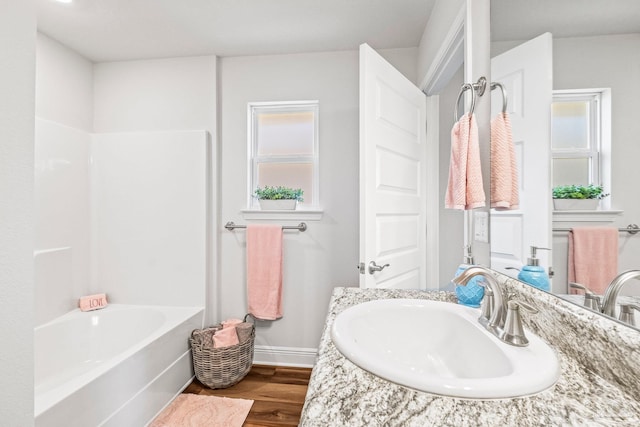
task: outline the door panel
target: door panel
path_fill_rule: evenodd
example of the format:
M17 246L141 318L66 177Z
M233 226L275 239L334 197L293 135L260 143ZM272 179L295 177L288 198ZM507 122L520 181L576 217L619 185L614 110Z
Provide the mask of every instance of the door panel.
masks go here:
M506 266L519 268L526 263L530 246L551 248L550 141L550 110L552 98L552 35L547 33L512 49L492 59L492 81L501 83L505 86L508 96L508 111L510 116L519 174L520 207L518 210L502 211L491 210L491 268L513 276L515 270L505 270ZM492 93L492 116L502 110L502 100L499 89ZM540 265L549 267L552 258L550 251L539 251Z
M366 44L360 47L360 261L364 266L361 271L360 287L426 288L426 234L424 173L426 134L426 96L414 85ZM369 274L368 267L371 260L380 265L390 264L382 270Z

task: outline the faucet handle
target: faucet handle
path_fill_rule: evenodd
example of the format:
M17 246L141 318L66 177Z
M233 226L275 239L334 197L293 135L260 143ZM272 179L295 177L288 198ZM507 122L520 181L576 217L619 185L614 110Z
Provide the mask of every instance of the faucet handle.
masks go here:
M488 287L485 287L484 296L481 303L481 316L479 320L485 327L492 315L494 308L494 294L492 289Z
M600 312L602 311L602 297L599 295L587 293L585 293L584 306L584 307Z
M523 308L527 311L533 314L537 314L539 311L536 307L531 304L527 303L523 301L518 301L512 300L508 302L512 302L516 305Z
M586 286L579 283L573 282L569 282L569 287L571 288L578 289L584 291L585 295L594 295L594 292L592 291L587 287Z
M522 301L509 300L504 330L501 337L502 340L507 343L516 346L527 346L529 342L525 335L521 320L520 307L531 313L538 313L538 309L531 305Z
M640 306L631 303L629 304L620 304L620 311L619 320L620 320L635 327L635 318L633 310L640 311Z
M579 283L573 282L569 282L569 287L571 288L578 289L584 291L584 307L600 312L602 308L601 297L597 295L587 287Z

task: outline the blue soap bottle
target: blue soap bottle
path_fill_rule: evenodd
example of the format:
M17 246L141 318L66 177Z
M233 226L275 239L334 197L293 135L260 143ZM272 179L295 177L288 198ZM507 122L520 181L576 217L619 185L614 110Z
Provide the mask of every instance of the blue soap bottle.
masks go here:
M455 285L455 291L458 298L458 303L464 305L476 308L480 307L480 303L484 295L484 286L479 285L485 280L480 276L475 276L468 281L466 285ZM455 278L468 268L474 265L473 257L471 251L471 246L467 245L465 248L465 254L462 265L460 264L454 276Z
M536 250L549 250L551 249L531 246L531 257L527 259L527 265L523 266L518 275L518 279L539 289L549 292L550 290L550 284L549 277L544 267L539 265L539 260L536 256Z

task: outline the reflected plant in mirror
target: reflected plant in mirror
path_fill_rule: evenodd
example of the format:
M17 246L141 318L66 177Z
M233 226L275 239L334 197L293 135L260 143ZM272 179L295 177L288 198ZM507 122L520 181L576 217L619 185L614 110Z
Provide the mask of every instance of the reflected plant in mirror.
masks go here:
M610 194L605 194L602 187L591 184L586 186L580 185L562 185L553 188L552 194L554 199L602 199Z
M588 185L562 185L553 187L552 192L553 202L555 210L594 210L598 208L600 200L608 196L610 193L604 193L603 187L590 184Z

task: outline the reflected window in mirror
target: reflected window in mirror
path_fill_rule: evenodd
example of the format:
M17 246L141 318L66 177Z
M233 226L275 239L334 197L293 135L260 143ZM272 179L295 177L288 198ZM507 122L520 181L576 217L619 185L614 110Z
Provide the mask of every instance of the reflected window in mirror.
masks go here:
M576 89L570 90L554 91L551 116L552 187L563 185L587 185L592 184L602 186L606 189L610 188L610 161L611 143L610 132L611 112L610 89ZM603 208L609 208L609 201L603 201Z

